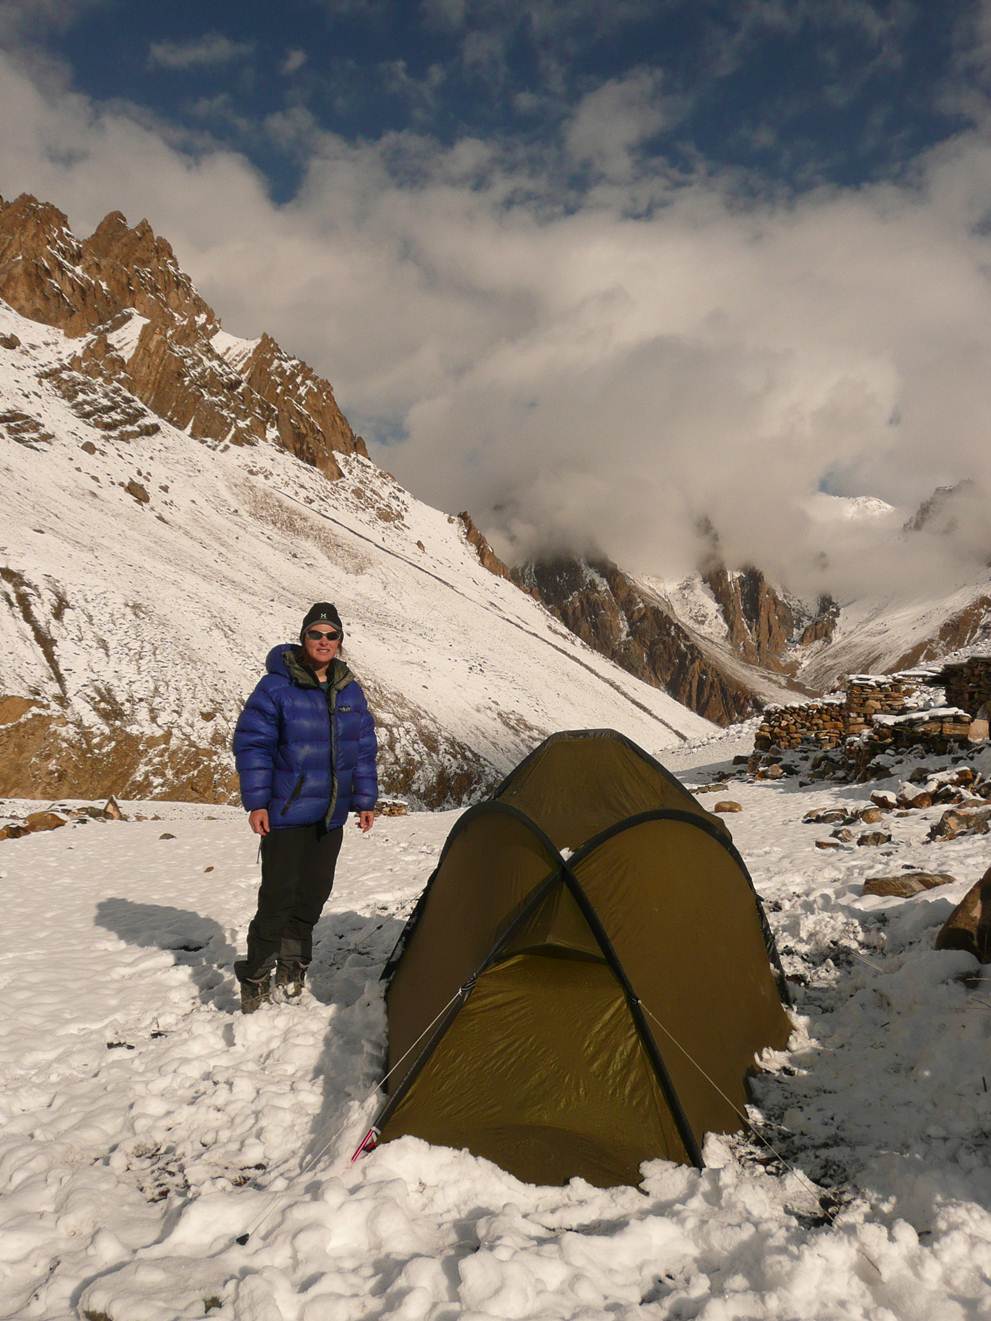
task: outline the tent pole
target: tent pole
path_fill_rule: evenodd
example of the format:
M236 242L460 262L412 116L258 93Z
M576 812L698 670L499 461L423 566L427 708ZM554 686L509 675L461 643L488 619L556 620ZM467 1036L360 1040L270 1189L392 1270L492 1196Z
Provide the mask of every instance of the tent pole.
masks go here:
M606 960L623 989L631 1016L654 1071L689 1159L700 1171L705 1168L700 1148L644 1014L642 1003L633 988L614 948L583 888L566 861L563 866L565 882L599 943Z

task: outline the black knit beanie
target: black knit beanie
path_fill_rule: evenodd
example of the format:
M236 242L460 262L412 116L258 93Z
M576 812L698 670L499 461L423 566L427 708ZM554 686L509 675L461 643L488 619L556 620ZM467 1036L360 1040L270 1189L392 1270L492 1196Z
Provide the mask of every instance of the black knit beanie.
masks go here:
M343 626L337 610L334 604L325 602L319 602L312 605L304 618L300 632L301 642L308 627L317 622L331 623L341 634L343 639Z

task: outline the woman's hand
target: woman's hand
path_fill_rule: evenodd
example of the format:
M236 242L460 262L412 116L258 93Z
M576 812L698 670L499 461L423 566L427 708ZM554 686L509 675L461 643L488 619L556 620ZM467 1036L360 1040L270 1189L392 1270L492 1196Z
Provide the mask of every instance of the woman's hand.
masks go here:
M359 811L356 823L359 827L362 833L367 833L373 826L375 818L374 810Z
M256 809L249 813L248 819L251 829L256 835L265 836L270 832L269 815L267 809Z

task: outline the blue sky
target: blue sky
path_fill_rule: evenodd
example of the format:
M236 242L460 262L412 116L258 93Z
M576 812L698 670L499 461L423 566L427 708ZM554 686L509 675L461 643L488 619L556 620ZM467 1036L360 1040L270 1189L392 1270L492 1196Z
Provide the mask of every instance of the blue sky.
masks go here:
M972 477L991 487L991 391L991 0L459 0L139 4L122 0L0 0L0 195L27 191L59 205L82 234L113 208L165 235L228 331L251 338L266 330L332 381L347 415L385 465L419 496L449 511L467 507L510 559L552 544L595 543L625 566L669 576L689 567L700 518L713 521L731 562L755 561L806 591L854 589L867 553L830 554L831 583L821 582L820 528L806 508L815 491L876 496L909 509L939 486ZM919 587L926 568L868 559L879 574ZM954 567L941 562L930 576L944 585Z
M377 0L283 0L280 4L180 1L159 6L111 0L78 8L74 21L43 34L46 47L66 61L77 86L97 99L125 98L192 132L206 132L246 153L263 171L277 200L290 197L299 183L299 156L262 126L279 114L307 112L317 126L354 141L412 129L448 143L468 135L536 151L555 140L573 107L598 86L636 73L653 75L651 98L658 122L638 145L638 155L680 168L738 168L754 178L802 190L825 181L853 185L897 173L924 148L959 130L965 119L964 92L977 79L964 58L976 5L886 0L563 0L525 4L494 0L381 3Z

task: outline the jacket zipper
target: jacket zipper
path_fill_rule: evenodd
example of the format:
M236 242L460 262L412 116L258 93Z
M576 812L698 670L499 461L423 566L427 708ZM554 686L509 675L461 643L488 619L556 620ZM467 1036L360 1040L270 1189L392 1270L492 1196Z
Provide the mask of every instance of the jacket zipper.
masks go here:
M292 804L299 795L305 778L305 773L299 776L290 795L281 810L282 815L286 814Z
M337 689L331 690L328 706L328 717L330 726L331 784L331 793L330 804L324 820L325 828L329 828L329 824L334 814L338 793L338 782L336 774L336 725L335 716L337 700Z

